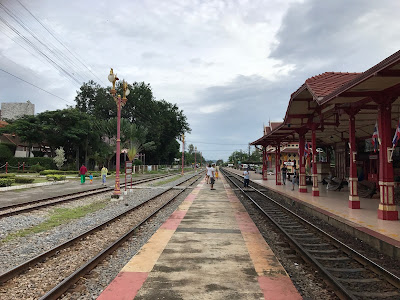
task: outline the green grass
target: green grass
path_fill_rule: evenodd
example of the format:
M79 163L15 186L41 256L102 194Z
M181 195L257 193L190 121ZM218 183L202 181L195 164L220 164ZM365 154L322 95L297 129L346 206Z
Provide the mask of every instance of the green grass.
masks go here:
M7 242L19 237L24 237L29 235L47 231L53 228L66 223L71 220L80 218L92 212L94 212L103 208L107 205L108 200L104 200L104 201L93 203L89 205L73 208L58 208L54 210L47 220L39 224L29 228L23 229L11 234L7 235L1 242Z
M152 186L158 186L169 183L170 182L174 181L182 177L180 175L176 175L178 176L175 176L171 178L161 181L157 182L153 184L150 185Z

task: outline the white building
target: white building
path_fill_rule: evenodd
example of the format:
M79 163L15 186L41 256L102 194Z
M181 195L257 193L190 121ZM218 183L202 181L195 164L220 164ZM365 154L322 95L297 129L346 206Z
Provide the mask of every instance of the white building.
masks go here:
M27 102L23 103L1 103L0 118L0 120L14 120L23 116L24 115L34 115L34 104L33 104L28 100Z

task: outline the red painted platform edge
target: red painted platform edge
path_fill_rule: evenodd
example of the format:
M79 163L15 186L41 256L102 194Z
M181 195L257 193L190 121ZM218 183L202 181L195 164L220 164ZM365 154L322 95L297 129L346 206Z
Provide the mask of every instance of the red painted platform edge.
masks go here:
M280 191L273 189L271 189L275 192L292 200L300 203L308 207L325 215L333 218L340 222L345 224L357 230L361 231L381 240L387 243L397 247L400 247L400 242L392 238L386 236L380 233L359 225L344 218L336 215L332 213L308 203L301 200L292 196L286 194Z
M400 241L395 240L391 238L365 227L355 227L356 229L381 240L389 244L391 244L395 246L400 248Z
M117 276L103 291L96 300L129 300L134 298L141 287L146 280L148 276L148 272L120 272Z
M303 299L291 281L290 277L281 275L283 276L272 277L260 276L258 279L259 284L263 292L265 300L297 300Z

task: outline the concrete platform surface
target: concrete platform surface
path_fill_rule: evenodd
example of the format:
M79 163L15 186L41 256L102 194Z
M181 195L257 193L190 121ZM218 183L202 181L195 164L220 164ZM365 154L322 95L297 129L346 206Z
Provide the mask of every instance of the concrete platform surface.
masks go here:
M287 274L258 230L245 209L227 183L224 178L220 178L215 185L216 190L210 190L210 186L203 181L194 189L178 208L122 270L97 299L103 300L116 299L256 299L302 299Z

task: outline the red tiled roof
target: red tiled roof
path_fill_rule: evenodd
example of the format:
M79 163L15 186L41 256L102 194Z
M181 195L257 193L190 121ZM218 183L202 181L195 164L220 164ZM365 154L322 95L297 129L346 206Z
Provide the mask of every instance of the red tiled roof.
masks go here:
M312 94L315 99L329 95L331 93L348 82L352 80L362 73L352 73L330 72L326 72L319 75L314 76L306 80L305 83L307 87Z
M282 124L282 122L271 122L270 124L271 130L275 130L278 126Z
M18 146L27 146L29 145L25 142L21 142L19 137L14 134L10 134L4 133L2 136L6 138L6 140L7 140L13 144L17 145Z

